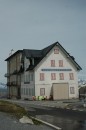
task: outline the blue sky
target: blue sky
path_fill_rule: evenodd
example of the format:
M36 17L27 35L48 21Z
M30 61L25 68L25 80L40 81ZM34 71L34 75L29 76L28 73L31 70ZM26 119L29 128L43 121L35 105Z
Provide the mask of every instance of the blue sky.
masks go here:
M86 52L86 0L0 0L0 82L6 82L6 78L4 76L7 70L6 66L6 62L4 60L8 57L11 50L12 49L14 49L14 52L21 49L41 49L57 41L72 55L73 55L78 63L82 68L83 69L80 73L80 75L86 75L86 58L85 60Z

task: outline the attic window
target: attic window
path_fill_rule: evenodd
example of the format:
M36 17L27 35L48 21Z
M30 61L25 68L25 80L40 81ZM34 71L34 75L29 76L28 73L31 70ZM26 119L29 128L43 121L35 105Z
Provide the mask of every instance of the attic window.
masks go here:
M59 49L57 48L55 49L54 50L54 54L59 54Z

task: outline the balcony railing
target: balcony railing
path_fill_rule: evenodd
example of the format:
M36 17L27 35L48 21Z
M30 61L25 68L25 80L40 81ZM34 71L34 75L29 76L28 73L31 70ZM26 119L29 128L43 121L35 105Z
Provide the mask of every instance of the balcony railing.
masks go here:
M22 84L20 82L14 81L10 81L12 82L7 82L7 86L20 86Z
M13 75L17 75L18 71L16 70L14 70L12 74Z
M18 72L18 74L20 74L24 72L24 67L20 66L20 68Z
M11 86L11 82L7 82L7 86Z
M7 73L3 76L8 77L11 75L8 73Z

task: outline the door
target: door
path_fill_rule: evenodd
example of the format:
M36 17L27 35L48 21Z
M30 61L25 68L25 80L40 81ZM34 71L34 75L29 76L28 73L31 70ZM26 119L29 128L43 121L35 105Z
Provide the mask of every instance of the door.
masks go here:
M61 99L68 99L69 97L69 87L68 83L54 83L53 86L53 98L54 100Z

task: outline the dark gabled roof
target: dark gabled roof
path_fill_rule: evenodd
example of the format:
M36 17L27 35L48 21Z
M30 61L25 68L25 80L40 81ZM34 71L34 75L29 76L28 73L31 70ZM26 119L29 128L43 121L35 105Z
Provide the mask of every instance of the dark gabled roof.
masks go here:
M16 55L16 54L21 53L22 53L22 50L19 50L17 51L6 59L4 60L7 61Z
M77 69L78 70L82 70L82 69L75 60L76 59L72 56L70 56L70 54L63 48L59 42L56 42L47 47L41 50L25 50L26 52L25 53L27 58L28 58L32 57L30 58L34 57L35 58L33 59L38 58L38 62L35 62L33 66L28 66L30 67L26 70L33 70L39 63L49 52L53 47L57 45L65 54L71 61L75 66ZM38 57L38 55L39 55L39 56Z
M69 58L74 65L76 66L77 70L82 70L82 69L79 65L75 60L75 58L68 53L61 45L58 41L58 45L61 50L66 54L67 58Z
M25 58L30 58L35 57L33 58L38 57L40 57L38 58L42 57L41 52L41 50L37 50L27 49L23 49L23 54L27 57Z
M22 53L22 62L24 60L24 56L27 58L34 58L34 65L30 65L28 69L27 68L27 72L29 70L33 70L39 63L50 51L54 46L58 46L60 50L61 49L67 57L67 59L68 57L70 61L71 59L71 61L75 66L77 69L78 70L82 70L82 69L75 60L73 56L72 56L63 48L59 42L56 42L52 44L45 48L41 50L26 49L16 51L15 53L8 57L5 61L7 61L18 53Z
M44 56L56 45L57 45L58 42L56 42L47 47L41 50L41 52Z
M35 61L33 66L30 66L28 67L27 72L28 70L33 70L37 65L48 53L57 44L57 42L41 50L35 50L35 52L34 52L34 50L32 50L33 52L30 53L33 54L36 52L37 54L36 53L34 58L36 62ZM39 56L37 54L39 53ZM37 53L36 51L38 51ZM36 56L37 55L37 56Z

